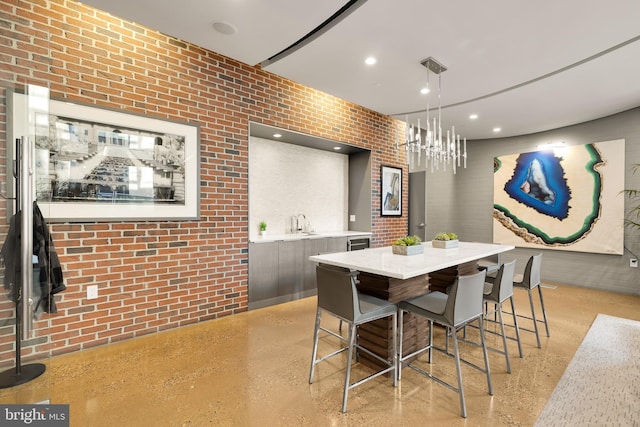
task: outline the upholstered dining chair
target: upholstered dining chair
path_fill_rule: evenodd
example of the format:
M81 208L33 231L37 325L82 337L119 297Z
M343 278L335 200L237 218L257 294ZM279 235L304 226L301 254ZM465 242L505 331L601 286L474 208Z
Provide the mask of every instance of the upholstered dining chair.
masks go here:
M501 259L501 254L491 256L487 257L478 260L478 265L479 269L483 269L486 270L487 274L492 274L496 272L502 264Z
M523 357L520 335L513 297L513 284L516 260L502 264L499 269L495 278L487 278L484 285L483 298L486 307L485 314L485 319L489 320L492 314L496 314L497 320L500 327L500 334L503 344L503 350L500 350L488 347L489 350L495 351L505 356L507 373L511 373L510 359L508 350L507 339L512 338L507 336L503 319L503 314L502 305L508 298L511 306L511 312L513 319L513 325L515 329L515 339L518 345L519 357ZM493 306L492 310L489 306Z
M541 349L541 344L538 325L540 323L544 323L547 337L550 337L546 311L541 286L541 269L542 253L530 257L527 263L523 275L517 274L514 278L514 288L525 289L528 293L531 314L530 316L518 315L518 317L527 319L532 321L534 330L529 329L520 328L521 331L525 331L535 333L537 342L537 347ZM538 319L536 315L536 310L533 297L533 290L537 288L540 302L540 310L544 319Z
M346 412L348 394L349 390L385 373L392 373L393 386L397 386L397 350L396 346L397 324L397 306L387 301L357 291L356 282L357 271L321 264L316 267L317 281L317 308L314 333L314 340L310 370L309 383L313 384L315 366L321 362L347 351L346 367L342 405L342 412ZM383 358L358 344L357 339L357 329L359 325L389 316L392 316L392 352L390 360ZM354 357L354 350L363 352L381 362L383 368L351 384L351 369ZM318 345L320 330L334 337L346 345L318 359ZM329 314L348 324L348 331L346 339L340 335L322 326L321 322L323 313Z
M399 345L398 378L401 379L401 372L404 365L458 393L460 397L461 416L466 418L467 414L461 367L461 361L486 374L489 395L493 394L491 377L483 324L483 293L486 271L481 271L475 274L464 276L459 276L452 286L448 294L434 292L403 301L398 304L399 318ZM424 317L429 321L428 345L407 355L403 355L403 317L405 312ZM451 384L420 368L416 364L419 355L428 350L428 362L433 363L432 350L437 350L454 359L457 376L457 385ZM484 362L484 368L460 357L457 331L477 320ZM434 323L440 324L446 328L447 349L435 346L433 342L433 333ZM453 354L448 351L448 339L449 335L453 341Z

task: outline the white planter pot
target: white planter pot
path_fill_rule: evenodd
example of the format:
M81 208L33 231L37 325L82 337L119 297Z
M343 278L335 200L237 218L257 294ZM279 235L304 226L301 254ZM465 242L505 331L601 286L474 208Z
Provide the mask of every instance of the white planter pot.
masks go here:
M392 250L394 254L403 255L413 255L420 254L424 252L424 247L420 244L421 245L406 246L396 245L392 245Z
M433 240L432 243L432 247L445 249L458 247L459 241L460 240Z

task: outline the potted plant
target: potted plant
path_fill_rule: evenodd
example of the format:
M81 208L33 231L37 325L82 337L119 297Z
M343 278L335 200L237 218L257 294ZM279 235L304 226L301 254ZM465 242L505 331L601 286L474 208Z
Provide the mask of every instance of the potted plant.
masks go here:
M421 239L417 236L405 236L396 240L392 244L392 253L400 255L412 255L419 254L424 252L424 248L421 244Z
M432 242L432 247L437 248L444 248L444 249L457 247L459 242L457 234L455 233L439 232L434 238Z
M260 221L259 226L259 234L262 236L266 234L267 230L267 223L264 221Z
M629 211L629 218L625 219L625 224L630 227L640 230L640 189L626 189L622 191L628 198L630 203L634 204L636 205L632 205ZM635 164L633 167L633 174L640 170L640 164Z

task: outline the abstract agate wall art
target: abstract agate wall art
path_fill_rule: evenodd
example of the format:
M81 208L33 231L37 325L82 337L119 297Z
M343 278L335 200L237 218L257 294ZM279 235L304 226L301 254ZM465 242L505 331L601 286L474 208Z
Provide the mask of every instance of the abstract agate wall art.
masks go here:
M622 254L624 241L624 198L620 194L624 187L624 139L502 156L494 158L494 187L493 238L495 242L523 247L541 248L595 253Z

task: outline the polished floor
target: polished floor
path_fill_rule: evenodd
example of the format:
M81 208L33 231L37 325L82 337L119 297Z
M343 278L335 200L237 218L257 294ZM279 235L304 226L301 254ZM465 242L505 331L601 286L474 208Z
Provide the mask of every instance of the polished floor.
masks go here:
M30 403L50 398L52 403L70 403L71 426L410 426L423 425L446 426L532 426L540 413L598 313L640 320L640 297L565 286L544 289L552 336L542 338L542 349L536 348L534 334L523 333L524 358L519 359L515 342L510 342L513 373L506 373L503 355L490 353L495 395L487 395L485 377L475 370L464 368L468 415L466 420L459 416L458 395L406 368L398 388L393 388L390 378L379 377L351 391L346 415L340 412L344 359L339 357L318 366L315 382L309 386L308 377L316 299L314 297L84 351L51 358L44 376L27 384L0 391L0 403ZM436 353L432 368L446 375L453 374L452 361ZM516 290L517 309L523 314L528 308L527 292ZM465 345L462 349L470 359L478 358L478 349ZM327 337L322 340L320 351L332 349L334 341ZM355 376L367 373L366 368L354 369Z

